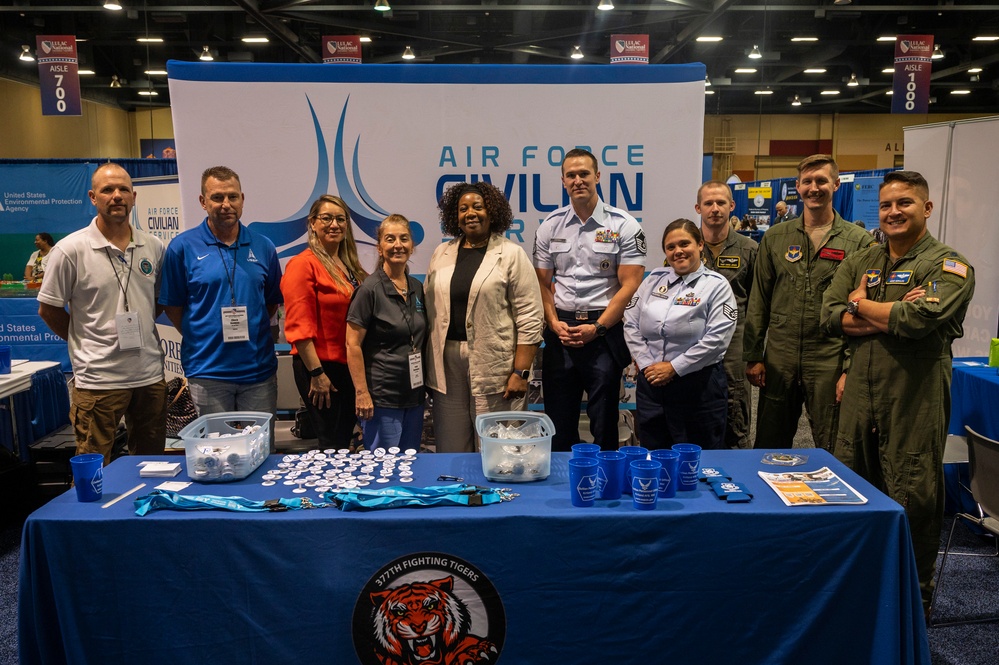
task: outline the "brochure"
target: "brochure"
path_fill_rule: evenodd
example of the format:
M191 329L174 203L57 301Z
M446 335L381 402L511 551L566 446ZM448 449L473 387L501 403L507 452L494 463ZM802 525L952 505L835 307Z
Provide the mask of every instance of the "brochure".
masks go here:
M777 494L787 506L834 504L865 504L868 500L827 467L815 471L792 471L773 473L759 471L759 475Z

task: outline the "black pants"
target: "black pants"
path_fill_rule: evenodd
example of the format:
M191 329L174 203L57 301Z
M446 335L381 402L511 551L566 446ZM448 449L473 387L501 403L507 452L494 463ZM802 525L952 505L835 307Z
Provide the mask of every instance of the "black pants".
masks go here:
M322 367L336 391L331 393L331 406L319 410L312 402L309 396L310 378L304 363L296 354L293 359L293 368L296 385L304 403L318 439L320 448L347 448L351 440L352 434L357 421L355 411L355 391L347 365L335 362L322 362Z
M725 435L727 412L727 379L721 362L688 375L675 377L671 382L662 386L651 386L643 374L639 374L636 393L636 422L640 444L649 449L669 448L676 443L693 443L705 449L725 449Z

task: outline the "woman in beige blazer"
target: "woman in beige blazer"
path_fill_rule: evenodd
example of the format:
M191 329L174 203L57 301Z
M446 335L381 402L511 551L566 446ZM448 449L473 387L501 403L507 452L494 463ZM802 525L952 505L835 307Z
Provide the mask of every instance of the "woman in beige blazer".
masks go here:
M428 352L427 385L432 394L434 426L438 452L474 452L478 446L473 420L480 413L525 409L529 374L542 335L543 311L539 284L532 264L523 247L503 237L513 218L511 208L500 190L487 182L453 184L438 202L443 233L455 239L438 246L431 258L425 286L430 331Z

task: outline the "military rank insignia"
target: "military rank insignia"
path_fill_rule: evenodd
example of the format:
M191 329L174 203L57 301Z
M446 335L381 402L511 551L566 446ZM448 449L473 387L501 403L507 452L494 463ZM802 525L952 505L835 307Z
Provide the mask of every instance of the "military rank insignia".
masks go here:
M877 286L881 281L881 269L870 269L865 272L865 274L868 278L867 286L872 287Z
M785 257L788 262L795 262L799 261L802 257L802 250L800 245L790 245Z

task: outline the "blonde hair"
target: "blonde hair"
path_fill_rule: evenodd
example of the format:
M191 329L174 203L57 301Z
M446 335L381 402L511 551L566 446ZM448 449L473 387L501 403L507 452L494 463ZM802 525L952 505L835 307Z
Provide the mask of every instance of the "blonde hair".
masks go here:
M308 245L313 253L326 269L336 284L347 290L351 290L355 287L344 278L312 227L312 222L317 216L322 205L328 203L335 205L343 210L347 220L345 225L344 238L338 247L337 256L357 281L362 282L369 274L361 267L353 234L349 208L341 198L330 194L323 194L311 206L307 220L308 236Z
M407 233L411 233L410 228L410 221L404 216L400 214L390 214L379 224L376 230L376 242L380 245L381 240L384 232L384 227L389 224L398 224L404 226L406 229ZM377 265L378 267L382 267L384 263L384 259L379 252L379 257Z

